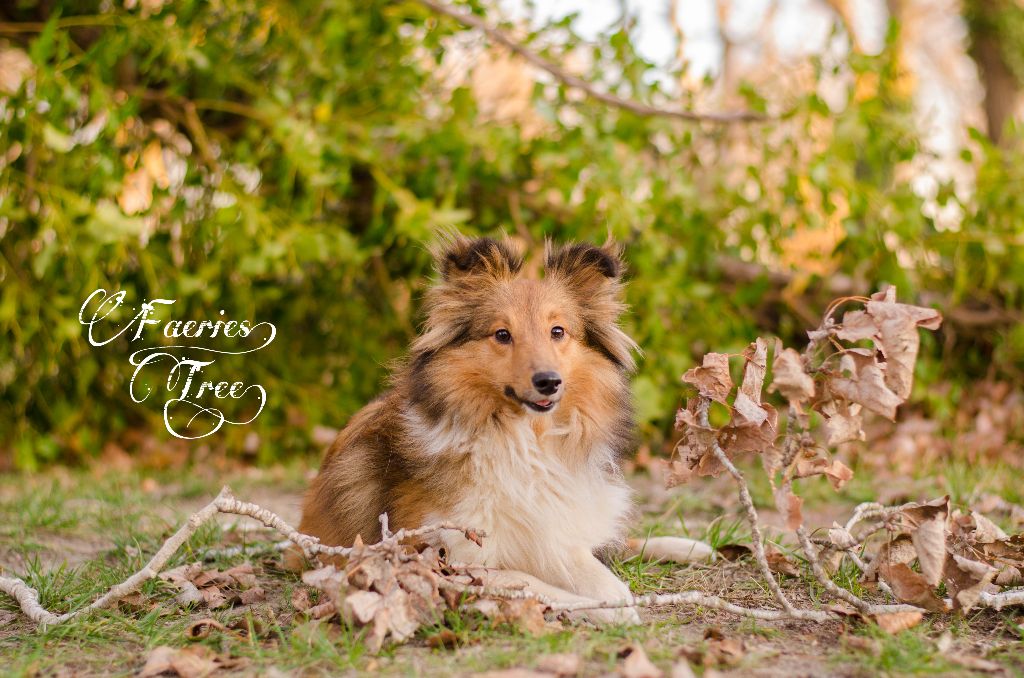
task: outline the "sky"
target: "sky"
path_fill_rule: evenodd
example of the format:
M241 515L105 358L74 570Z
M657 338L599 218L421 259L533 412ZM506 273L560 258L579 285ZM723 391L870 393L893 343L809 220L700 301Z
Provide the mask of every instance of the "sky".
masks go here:
M676 38L669 18L670 0L540 0L530 11L527 0L500 0L499 5L511 19L533 15L536 26L578 12L574 27L584 39L593 39L620 19L622 4L637 19L636 42L641 55L657 64L671 64L676 52ZM778 0L771 27L780 55L798 57L823 50L829 39L833 23L831 12L822 0ZM720 68L722 51L717 18L717 0L677 0L678 20L685 36L684 54L690 65L691 75L697 78L716 74ZM725 33L739 50L739 58L757 59L757 32L772 4L771 0L732 0ZM855 25L867 52L880 50L886 20L883 0L857 0L855 4Z

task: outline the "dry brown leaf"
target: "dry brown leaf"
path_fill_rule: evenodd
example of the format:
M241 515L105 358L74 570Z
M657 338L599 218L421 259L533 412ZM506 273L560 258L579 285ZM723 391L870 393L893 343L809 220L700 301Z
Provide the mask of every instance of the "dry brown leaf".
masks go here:
M957 652L946 652L943 657L954 663L972 671L991 673L1000 673L1009 674L1006 667L996 662L980 657Z
M383 594L388 593L397 583L395 576L395 569L390 560L383 554L372 554L361 559L354 559L345 572L349 583L357 588L367 590L371 589Z
M902 508L902 515L911 527L910 536L916 551L923 576L930 585L935 586L942 578L946 557L946 526L949 509L949 496L925 503L906 506Z
M266 591L261 587L257 586L241 592L239 596L242 605L252 605L266 600Z
M841 325L837 327L835 334L841 340L854 342L863 340L874 339L879 331L878 327L874 319L864 310L852 310L844 314Z
M327 600L311 607L306 610L306 613L308 617L315 620L324 619L329 619L338 613L333 600Z
M833 459L824 472L824 474L828 479L834 490L840 490L847 482L853 478L853 471L840 461Z
M827 442L828 446L835 446L845 442L860 441L865 440L865 434L862 429L861 406L856 403L852 403L842 400L829 399L823 402L820 407L821 413L826 417Z
M947 590L952 599L954 610L966 612L973 608L983 591L987 588L994 578L997 570L988 564L972 560L953 554L948 554L943 575Z
M878 639L848 634L843 635L844 644L854 649L873 655L879 655L881 648L881 644Z
M942 315L934 309L895 303L895 289L891 286L884 295L876 294L867 304L867 313L871 315L878 328L876 343L886 360L885 381L894 394L902 400L906 400L910 396L913 382L913 372L919 348L920 340L918 328L937 330L942 322Z
M745 647L741 640L733 638L711 639L708 644L708 648L704 658L705 666L734 666L739 664L745 656Z
M705 630L704 635L705 644L703 648L683 648L679 653L688 660L701 665L708 669L715 666L734 666L742 661L745 654L745 648L742 641L734 638L728 637L718 627L710 626Z
M934 586L929 584L923 576L912 570L904 562L894 564L883 564L879 566L878 571L882 578L889 584L897 598L902 601L933 612L946 612L946 605L935 593Z
M784 522L789 530L795 530L803 524L802 509L803 499L795 494L783 484L774 491L775 504Z
M230 578L228 583L232 580L244 588L250 588L257 585L257 580L253 565L249 563L244 563L224 571L223 576Z
M890 634L895 634L913 627L920 623L923 618L923 613L919 612L898 612L894 613L881 614L873 616L873 619L882 630Z
M670 672L670 678L696 678L696 675L686 659L681 659L674 663Z
M873 355L865 355L854 350L844 353L840 361L841 372L850 376L832 375L828 382L830 391L848 401L859 404L864 408L881 415L891 420L895 420L896 409L904 401L885 384L885 375L881 366Z
M763 404L760 408L765 415L764 420L758 425L734 420L719 430L717 440L720 446L730 457L741 452L750 452L760 454L768 452L773 449L777 435L777 425L778 415L776 410L770 404Z
M909 564L918 556L912 541L908 535L899 535L894 539L882 545L864 573L864 581L875 581L880 567L885 564L894 565L898 563Z
M741 425L760 426L769 418L769 412L762 405L762 400L761 396L767 367L767 342L762 338L758 338L743 353L745 360L741 385L733 404L734 411L737 416L737 422Z
M833 522L833 526L828 531L829 538L832 544L842 551L857 546L858 542L849 531L837 523Z
M770 570L775 573L795 577L800 577L800 570L795 562L781 552L769 547L766 550L766 560Z
M153 606L144 595L139 592L135 592L121 598L117 601L118 607L129 612L135 612L146 611L153 608Z
M332 565L327 566L312 570L308 570L302 573L301 578L304 583L314 588L327 592L332 588L336 588L342 584L345 580L344 573Z
M362 625L370 623L374 618L381 606L384 597L379 594L371 591L357 591L346 596L341 610L344 618L350 621L355 621Z
M435 648L453 649L459 645L459 637L452 631L446 628L442 628L439 632L431 635L426 638L426 643L428 647Z
M312 607L312 603L309 589L302 587L298 587L292 591L291 602L294 609L299 612L304 612L308 610Z
M669 464L669 471L665 486L669 489L688 482L696 475L685 462L677 460L672 460Z
M769 390L778 392L791 403L798 404L813 398L815 394L815 384L811 376L805 372L803 362L799 353L791 348L787 348L776 354L773 364L773 380Z
M682 378L684 382L694 385L701 395L724 404L732 389L733 384L729 370L728 355L720 353L708 353L704 356L702 366L692 368L684 374Z
M574 676L580 673L583 665L583 660L579 655L571 653L558 653L544 656L539 659L537 665L538 670L558 676Z
M477 602L475 606L486 617L496 624L507 623L515 626L531 635L538 636L548 633L550 629L543 616L545 606L536 599L484 599Z
M216 620L211 618L204 618L193 622L187 627L185 633L186 637L192 640L202 639L207 637L215 630L222 631L227 630L225 626Z
M1024 585L1024 575L1019 567L1011 565L1004 565L997 573L993 581L996 585L1005 587L1012 586L1020 586Z
M1009 536L993 522L978 512L974 511L970 514L973 524L973 529L969 537L973 544L989 544L1008 540Z
M167 673L172 673L183 678L203 678L214 672L218 667L215 654L208 648L201 645L182 648L174 648L167 646L158 646L151 651L138 678L149 678Z
M620 673L623 678L662 678L663 672L659 669L650 661L642 647L638 644L633 644L624 649L620 654L624 658L620 666Z

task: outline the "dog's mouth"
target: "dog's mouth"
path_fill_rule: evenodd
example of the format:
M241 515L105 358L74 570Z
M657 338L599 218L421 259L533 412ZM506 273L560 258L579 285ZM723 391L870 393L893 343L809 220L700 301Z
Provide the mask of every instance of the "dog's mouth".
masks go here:
M521 400L522 403L532 410L540 413L551 411L557 404L557 402L549 399L544 399L537 401Z
M544 413L549 412L555 408L560 399L544 398L536 400L530 400L519 396L511 386L506 386L504 390L506 396L518 402L530 410L540 413Z

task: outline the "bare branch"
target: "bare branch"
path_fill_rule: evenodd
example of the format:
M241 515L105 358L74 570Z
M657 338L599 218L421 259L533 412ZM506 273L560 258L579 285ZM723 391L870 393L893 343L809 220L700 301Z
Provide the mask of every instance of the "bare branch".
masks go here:
M798 611L784 594L769 567L763 545L763 538L760 528L759 518L743 474L732 462L721 448L717 442L713 442L713 452L718 460L727 470L736 482L739 488L739 498L746 511L748 522L751 528L753 552L761 572L774 596L786 612L792 616L797 616ZM700 395L698 414L702 426L709 426L708 412L711 400Z
M534 66L547 72L564 85L583 91L592 98L614 107L629 111L637 115L647 117L666 117L684 120L724 123L765 121L771 118L767 115L750 111L720 112L700 112L661 108L624 98L599 90L592 84L572 74L559 65L548 60L508 36L505 32L490 26L483 20L471 14L453 9L446 4L435 0L415 0L422 5L437 13L450 17L465 26L479 30L493 41L507 48Z
M1016 605L1024 605L1024 588L1019 588L994 594L987 592L982 592L979 599L980 606L1000 610L1005 606Z
M299 532L273 512L254 504L236 499L226 485L214 500L192 515L178 531L168 539L144 567L121 583L114 586L88 606L60 615L53 613L40 606L38 592L22 580L15 577L0 577L0 589L16 600L26 616L41 625L56 625L70 620L91 610L107 608L121 599L139 590L145 582L157 577L177 550L203 525L219 513L247 516L278 532L300 548L310 558L320 555L347 557L354 552L353 548L324 546L314 537ZM475 542L484 532L445 523L440 523L411 530L401 530L375 544L358 547L364 551L394 551L401 548L403 540L445 530L460 531Z

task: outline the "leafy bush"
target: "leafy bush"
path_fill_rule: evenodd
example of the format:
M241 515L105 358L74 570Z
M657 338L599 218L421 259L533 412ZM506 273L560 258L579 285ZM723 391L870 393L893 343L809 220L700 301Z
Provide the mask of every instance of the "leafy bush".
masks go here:
M100 350L87 344L77 316L82 302L96 287L126 291L129 304L156 297L175 299L174 318L268 320L279 326L278 340L244 365L246 381L264 384L271 399L253 425L224 428L215 441L235 451L255 431L263 461L308 447L314 425L337 426L384 386L385 369L414 335L418 302L431 266L424 245L444 225L482 234L503 230L537 248L544 238L600 241L609 233L626 244L631 271L631 331L646 353L635 387L645 437L656 444L670 433L678 376L710 347L741 350L745 338L764 330L793 335L832 293L822 284L843 280L860 293L891 281L905 298L990 309L1022 307L1021 160L978 139L969 158L978 168L977 191L968 199L941 185L937 201L957 204L965 217L958 231L941 231L912 188L910 166L923 155L894 49L833 67L816 63L816 80L849 71L847 103L832 109L813 90L768 103L755 86L743 89L750 107L785 111L781 118L742 126L636 116L542 80L525 112L504 119L451 64L459 27L411 0L262 3L255 0L143 0L132 10L94 2L20 3L8 10L7 56L21 49L31 58L0 102L0 333L0 433L19 468L92 455L127 429L165 435L157 407L128 399L129 345L124 339ZM588 77L624 96L644 101L664 98L622 26L593 47L580 44L567 20L526 37L539 52L557 36L589 58ZM958 371L1019 370L1024 358L1024 331L1010 329L947 335L946 351L956 351ZM765 262L791 274L782 289L776 275L736 275L736 263ZM925 384L939 377L940 343L926 346Z

